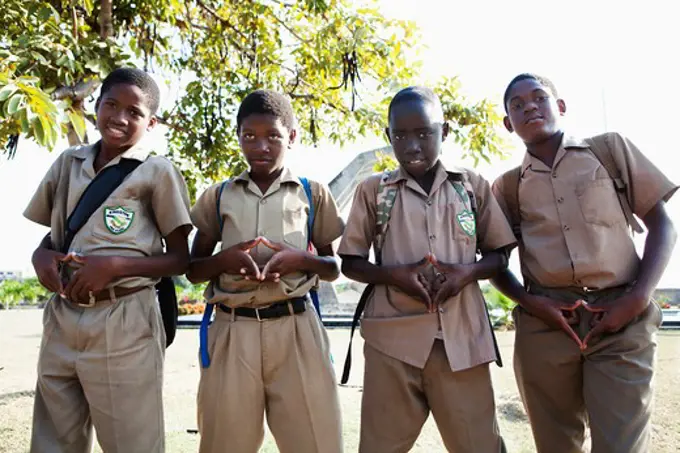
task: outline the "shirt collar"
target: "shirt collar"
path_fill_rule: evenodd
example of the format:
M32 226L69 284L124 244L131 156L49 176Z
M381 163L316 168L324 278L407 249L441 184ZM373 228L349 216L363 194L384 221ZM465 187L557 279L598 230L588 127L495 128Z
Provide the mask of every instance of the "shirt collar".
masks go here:
M589 148L587 144L583 139L568 135L565 134L562 139L555 161L554 165L556 165L567 150L580 150ZM533 165L541 167L545 167L544 163L532 155L527 151L525 153L521 168L522 175Z

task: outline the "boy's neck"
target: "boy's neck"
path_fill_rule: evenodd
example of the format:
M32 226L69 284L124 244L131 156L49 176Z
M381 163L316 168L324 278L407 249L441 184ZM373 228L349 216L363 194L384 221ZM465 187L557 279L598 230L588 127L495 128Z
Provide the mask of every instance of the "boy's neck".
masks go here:
M260 190L263 196L269 188L276 179L281 175L283 171L283 166L266 175L256 174L249 172L249 176L251 180L255 183Z
M127 151L130 147L119 148L109 147L101 141L96 145L96 156L94 162L94 168L97 173L112 160Z
M429 195L433 185L436 175L437 171L437 167L439 163L437 160L437 163L427 170L427 172L422 176L418 178L411 175L413 178L420 186L425 192L425 193Z
M527 145L527 151L532 155L540 160L552 169L552 167L563 138L564 132L560 130L544 141L538 143Z

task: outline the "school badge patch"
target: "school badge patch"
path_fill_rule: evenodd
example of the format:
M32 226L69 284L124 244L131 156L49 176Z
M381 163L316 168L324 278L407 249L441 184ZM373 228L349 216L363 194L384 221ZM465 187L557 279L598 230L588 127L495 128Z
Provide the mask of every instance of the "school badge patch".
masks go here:
M457 215L457 220L462 230L469 236L474 236L476 233L476 222L474 214L470 210L465 210Z
M116 207L104 207L104 217L106 228L112 233L116 235L120 234L128 230L130 227L134 218L134 211L118 206Z

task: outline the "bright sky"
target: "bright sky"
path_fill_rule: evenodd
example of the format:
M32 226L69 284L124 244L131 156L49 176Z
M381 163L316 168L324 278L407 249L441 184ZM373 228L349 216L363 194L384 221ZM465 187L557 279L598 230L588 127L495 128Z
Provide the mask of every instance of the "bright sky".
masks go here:
M424 65L421 83L436 81L441 75L459 75L465 91L472 98L486 97L500 104L503 91L511 78L520 72L537 72L553 79L568 107L566 122L568 130L572 135L585 135L616 130L628 136L675 182L680 182L680 165L673 151L678 145L669 140L668 133L676 127L676 111L680 103L680 66L675 62L680 30L675 24L680 8L676 3L663 0L632 1L622 0L521 1L493 0L419 0L416 8L412 0L381 0L381 6L385 15L417 21L427 48L421 55ZM30 272L30 255L46 230L23 219L21 214L37 185L57 154L51 154L23 140L16 159L12 161L0 160L0 184L4 222L0 222L0 270L16 270ZM327 181L357 153L384 144L381 140L370 139L342 150L326 147L316 150L297 150L289 155L289 164L305 176ZM489 180L521 161L523 150L515 137L507 136L514 148L510 159L477 169ZM674 277L680 273L680 246L661 282L661 287L679 287L680 283ZM676 225L680 230L680 202L677 196L667 206ZM455 146L446 146L445 163L457 163ZM159 131L149 138L155 142L163 138ZM644 236L635 241L642 245Z

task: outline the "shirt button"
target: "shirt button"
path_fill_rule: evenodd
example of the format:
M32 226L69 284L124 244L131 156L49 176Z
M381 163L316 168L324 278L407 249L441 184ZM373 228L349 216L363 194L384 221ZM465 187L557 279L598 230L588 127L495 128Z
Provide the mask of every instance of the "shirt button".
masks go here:
M426 204L429 206L433 205L432 204L432 200L427 200Z
M430 240L433 240L437 237L433 234L431 234L429 237Z
M564 202L564 198L562 197L558 197L557 200L558 203L562 203Z
M258 232L258 236L264 236L266 235L266 231L262 230Z
M261 199L260 202L260 204L264 204L262 205L266 204L267 200L266 202L266 199Z
M569 231L570 229L571 228L567 225L564 225L563 228L565 231Z
M439 313L444 313L444 309L443 307L439 307L438 309Z
M555 172L552 173L552 178L557 178L557 173Z

